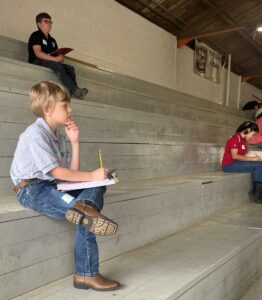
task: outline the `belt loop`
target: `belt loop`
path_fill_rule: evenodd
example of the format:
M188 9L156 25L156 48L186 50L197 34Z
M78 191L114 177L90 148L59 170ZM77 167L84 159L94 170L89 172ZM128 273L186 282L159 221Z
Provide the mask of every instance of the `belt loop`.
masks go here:
M18 194L21 190L21 189L29 184L37 181L37 179L35 178L31 178L33 179L23 179L13 188L15 189L13 189L16 194Z

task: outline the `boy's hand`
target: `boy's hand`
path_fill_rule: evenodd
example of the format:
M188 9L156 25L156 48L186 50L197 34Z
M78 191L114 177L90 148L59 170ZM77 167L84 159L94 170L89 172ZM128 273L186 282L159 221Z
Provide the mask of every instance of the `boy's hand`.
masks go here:
M105 180L107 178L108 174L108 169L104 168L100 168L95 170L92 172L93 181Z
M56 57L56 62L63 62L64 58L64 56L60 54L61 55L56 56L55 59Z
M253 159L250 160L255 161L260 161L261 159L261 157L257 155L251 158Z
M68 138L72 144L77 143L78 143L79 139L79 130L77 126L74 121L71 120L69 121L64 125L66 134Z

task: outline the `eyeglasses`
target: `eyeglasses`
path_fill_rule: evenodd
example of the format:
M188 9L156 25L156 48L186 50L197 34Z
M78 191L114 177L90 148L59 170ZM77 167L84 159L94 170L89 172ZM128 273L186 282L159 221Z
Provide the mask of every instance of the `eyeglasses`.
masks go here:
M47 24L53 24L53 21L49 19L42 19L41 22L43 22Z

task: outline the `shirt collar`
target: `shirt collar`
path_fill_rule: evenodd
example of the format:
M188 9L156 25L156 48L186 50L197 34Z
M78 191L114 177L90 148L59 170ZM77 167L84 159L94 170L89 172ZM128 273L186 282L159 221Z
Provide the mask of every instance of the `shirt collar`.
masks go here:
M44 119L39 117L36 121L36 124L41 127L48 132L48 133L52 138L54 141L58 141L58 138L56 134L51 130L49 126Z
M51 36L49 32L48 34L48 37L46 37L46 36L41 29L38 29L38 30L41 34L43 37L48 39L52 37Z
M244 139L238 131L236 134L238 136L239 142L240 140L245 141L245 137Z

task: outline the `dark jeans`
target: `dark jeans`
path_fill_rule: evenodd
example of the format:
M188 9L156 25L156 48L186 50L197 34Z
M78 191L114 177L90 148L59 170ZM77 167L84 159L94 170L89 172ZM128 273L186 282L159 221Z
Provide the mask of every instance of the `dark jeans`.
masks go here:
M76 76L74 68L71 66L63 63L50 61L38 59L37 59L32 63L34 64L49 68L53 70L55 72L59 79L65 87L69 90L71 96L75 93L77 87Z
M60 220L66 220L65 215L68 209L72 206L79 200L87 200L95 204L99 210L102 210L104 202L104 198L103 197L107 187L100 187L64 192L58 191L55 186L54 181L48 181L40 180L38 181L27 185L18 193L17 197L20 204L27 208L32 209L41 214ZM74 249L75 273L84 276L95 276L99 271L99 257L97 243L95 234L91 232L83 226L79 225L76 228L76 235Z
M258 148L262 148L262 142L260 142L256 144L253 144L253 146L256 146Z
M262 161L236 161L226 166L222 167L222 170L227 173L246 173L251 172L252 174L252 180L255 182L262 182Z

